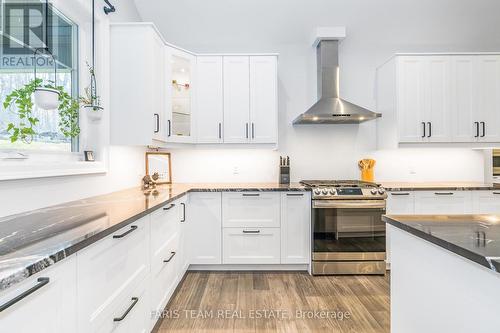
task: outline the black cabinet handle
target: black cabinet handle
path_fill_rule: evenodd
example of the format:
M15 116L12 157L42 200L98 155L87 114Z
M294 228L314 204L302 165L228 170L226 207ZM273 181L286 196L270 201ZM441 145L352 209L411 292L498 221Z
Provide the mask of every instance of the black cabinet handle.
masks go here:
M185 203L181 203L183 210L183 216L180 222L185 222L186 220L186 207Z
M255 127L253 121L251 127L252 135L252 139L256 138L255 137Z
M218 131L219 139L223 138L222 137L222 127L221 129L222 124L220 122L218 125Z
M426 136L426 123L424 122L420 123L423 125L423 133L422 138L425 138Z
M481 137L485 137L485 122L481 122L482 128L482 133Z
M159 118L159 114L155 113L154 115L155 119L155 128L154 133L158 133L160 129Z
M408 192L391 192L391 195L394 196L407 196L411 194Z
M454 195L454 193L450 192L435 192L435 195Z
M244 230L241 232L248 234L256 234L260 233L260 230Z
M137 226L133 225L129 228L131 229L127 231L122 234L117 235L113 235L113 238L117 239L122 238L124 237L138 228Z
M121 317L114 318L113 321L116 322L122 321L128 314L137 303L138 303L139 299L138 297L132 297L131 300L132 300L132 304L129 307Z
M171 252L171 254L169 258L165 260L162 261L165 263L167 263L171 261L176 254L176 252Z
M474 123L476 127L476 135L473 137L477 137L475 138L479 137L480 133L479 135L479 122L474 122Z
M243 193L242 196L247 197L257 197L261 195L257 193L256 193Z
M0 312L4 311L5 310L23 299L36 291L49 283L50 279L47 277L41 277L37 279L37 284L31 288L25 291L19 295L8 301L0 306Z
M174 205L176 204L171 204L167 207L164 207L163 210L166 211L171 209L176 206Z
M428 122L429 128L429 132L428 137L431 137L432 135L432 123L430 122Z
M285 195L290 196L295 196L297 197L305 195L302 193L288 193Z
M500 192L493 192L494 195L500 195Z
M171 121L170 119L166 122L168 122L168 137L172 136L171 135Z
M248 140L249 136L249 125L250 124L246 123L246 137Z

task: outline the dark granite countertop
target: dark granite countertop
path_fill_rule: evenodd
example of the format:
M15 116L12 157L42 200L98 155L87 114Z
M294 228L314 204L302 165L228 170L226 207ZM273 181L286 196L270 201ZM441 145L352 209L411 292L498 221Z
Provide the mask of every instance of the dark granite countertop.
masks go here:
M475 262L496 272L500 272L500 215L391 215L382 217L386 223L403 230Z
M227 184L183 184L161 185L153 192L146 193L139 188L134 188L71 202L5 217L0 217L0 291L9 287L88 246L172 201L176 200L189 192L248 191L308 191L300 184L283 185L272 183L265 183Z
M500 190L500 184L489 183L475 182L378 182L388 191L450 191L493 190Z

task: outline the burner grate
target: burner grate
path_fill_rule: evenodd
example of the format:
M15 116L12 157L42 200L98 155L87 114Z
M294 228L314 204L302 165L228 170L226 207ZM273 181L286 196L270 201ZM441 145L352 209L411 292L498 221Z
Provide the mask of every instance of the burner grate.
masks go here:
M366 188L377 187L381 186L375 183L353 180L303 180L299 182L305 186L314 187L338 187L336 188L344 187L357 188L355 187Z

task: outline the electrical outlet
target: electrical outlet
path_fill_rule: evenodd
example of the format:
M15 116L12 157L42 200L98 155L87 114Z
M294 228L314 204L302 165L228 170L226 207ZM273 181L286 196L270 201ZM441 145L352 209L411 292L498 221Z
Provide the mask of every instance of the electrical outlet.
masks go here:
M240 171L238 166L234 166L233 169L233 175L239 175Z

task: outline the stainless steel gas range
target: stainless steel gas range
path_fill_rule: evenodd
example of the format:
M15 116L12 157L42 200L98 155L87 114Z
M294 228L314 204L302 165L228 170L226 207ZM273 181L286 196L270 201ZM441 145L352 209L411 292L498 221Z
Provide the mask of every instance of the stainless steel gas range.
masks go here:
M386 270L385 260L386 256L386 233L385 224L381 218L385 213L387 193L378 184L358 181L335 181L313 180L311 181L301 181L302 184L312 189L312 221L313 225L312 268L312 275L354 274L385 274Z

